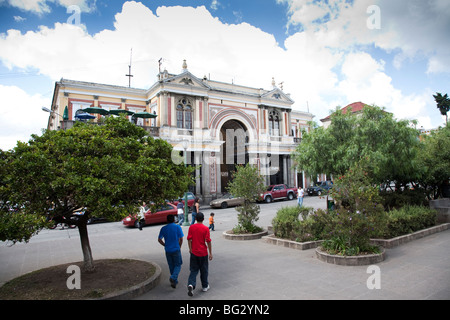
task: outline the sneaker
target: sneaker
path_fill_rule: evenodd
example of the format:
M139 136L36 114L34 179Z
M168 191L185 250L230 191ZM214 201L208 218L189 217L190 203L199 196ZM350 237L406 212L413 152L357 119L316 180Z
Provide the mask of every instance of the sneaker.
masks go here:
M207 292L210 288L209 283L208 286L204 288L202 288L202 290L203 292Z
M188 285L188 295L192 297L193 295L193 286L192 285Z
M170 278L169 279L170 283L172 288L176 288L176 281L174 279Z

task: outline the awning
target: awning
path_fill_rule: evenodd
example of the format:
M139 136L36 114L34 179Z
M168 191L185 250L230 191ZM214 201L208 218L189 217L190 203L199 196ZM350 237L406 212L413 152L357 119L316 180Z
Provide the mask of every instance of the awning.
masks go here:
M81 110L87 113L95 114L108 115L109 113L109 111L108 110L97 107L89 107Z
M134 117L141 118L156 118L157 116L158 115L147 112L139 112L134 114Z

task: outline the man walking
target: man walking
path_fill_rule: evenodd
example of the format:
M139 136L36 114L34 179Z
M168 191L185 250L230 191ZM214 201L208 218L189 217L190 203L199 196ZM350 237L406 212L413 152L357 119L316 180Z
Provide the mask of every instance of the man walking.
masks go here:
M188 295L193 297L193 291L196 286L196 278L199 271L200 271L200 278L202 286L202 291L205 292L210 288L208 281L208 260L213 260L211 241L209 228L203 224L204 216L202 212L197 212L196 219L197 223L193 224L189 227L188 235L187 237L190 255L190 273L188 281Z
M178 276L180 272L182 263L181 247L183 242L183 234L182 229L178 224L174 223L175 219L174 215L168 215L167 218L168 224L161 228L158 238L158 242L165 247L165 251L166 257L168 263L170 274L169 280L172 287L175 288L178 282Z

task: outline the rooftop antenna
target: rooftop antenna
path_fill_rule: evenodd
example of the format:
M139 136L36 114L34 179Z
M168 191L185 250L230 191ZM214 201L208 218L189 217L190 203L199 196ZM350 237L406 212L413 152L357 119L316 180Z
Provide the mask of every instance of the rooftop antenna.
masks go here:
M129 69L129 73L125 75L128 77L129 77L129 87L131 87L131 77L133 77L133 75L131 75L131 71L132 57L132 49L131 47L130 60Z

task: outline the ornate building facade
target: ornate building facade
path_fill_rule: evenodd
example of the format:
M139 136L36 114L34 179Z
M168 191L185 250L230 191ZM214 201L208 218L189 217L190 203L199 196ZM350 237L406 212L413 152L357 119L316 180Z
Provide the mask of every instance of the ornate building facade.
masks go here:
M156 118L145 119L129 116L130 120L143 127L154 137L166 140L173 146L175 152L186 152L187 165L196 165L195 176L196 183L192 191L207 201L217 197L226 192L226 188L236 165L250 163L257 165L267 184L284 183L291 186L306 185L306 178L294 168L291 154L301 139L301 130L306 128L314 116L308 112L292 111L293 100L272 82L272 89L268 90L209 80L205 77L199 78L189 72L185 60L180 74L170 74L166 71L160 73L155 83L149 89L141 89L62 79L56 83L47 129L54 130L70 128L75 120L75 116L88 107L95 107L108 110L123 109L135 112L145 111L156 115ZM101 121L101 115L97 114L94 122ZM66 117L62 116L65 111Z

